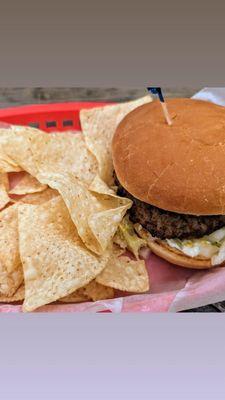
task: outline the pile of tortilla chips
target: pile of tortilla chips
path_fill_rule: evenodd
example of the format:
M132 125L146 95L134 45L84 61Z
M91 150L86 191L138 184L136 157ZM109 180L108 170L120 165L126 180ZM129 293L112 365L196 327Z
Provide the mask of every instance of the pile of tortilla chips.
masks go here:
M0 129L0 302L12 302L23 301L23 311L32 311L46 304L54 302L78 302L95 301L115 297L115 290L137 293L147 292L149 288L149 280L144 261L139 259L135 260L123 255L123 251L114 242L114 237L123 218L132 204L129 199L117 196L113 186L112 173L111 140L118 124L129 111L152 99L148 96L141 99L126 103L81 111L80 116L82 132L72 132L48 134L30 127L14 126Z

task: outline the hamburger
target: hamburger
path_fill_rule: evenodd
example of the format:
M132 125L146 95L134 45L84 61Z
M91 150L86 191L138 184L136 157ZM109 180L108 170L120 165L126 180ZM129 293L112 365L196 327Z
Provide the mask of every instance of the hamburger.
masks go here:
M168 261L183 267L202 269L225 263L225 108L209 102L190 99L168 99L167 103L172 122L172 126L166 123L159 101L154 101L143 105L128 113L116 128L112 143L112 153L114 169L114 176L118 194L130 198L133 204L129 212L129 219L134 225L142 237L148 237L148 244L153 252Z

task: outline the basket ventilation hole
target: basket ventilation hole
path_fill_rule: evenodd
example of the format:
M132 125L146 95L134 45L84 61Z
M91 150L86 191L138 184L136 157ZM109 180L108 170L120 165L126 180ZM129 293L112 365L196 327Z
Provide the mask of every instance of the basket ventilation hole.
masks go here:
M46 127L48 128L52 127L56 127L56 121L46 121Z
M64 120L63 123L64 128L65 127L69 126L73 126L73 120Z
M27 124L31 127L35 128L39 128L39 123L37 122L34 122Z

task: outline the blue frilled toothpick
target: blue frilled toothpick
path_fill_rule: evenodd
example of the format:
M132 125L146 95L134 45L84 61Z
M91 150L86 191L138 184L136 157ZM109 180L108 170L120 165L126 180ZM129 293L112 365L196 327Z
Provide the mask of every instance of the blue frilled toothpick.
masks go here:
M162 93L162 91L160 87L148 87L147 89L150 93L155 94L157 94L159 98L161 106L162 106L163 113L165 118L168 125L172 125L172 121L168 111L167 106L165 102L164 97Z

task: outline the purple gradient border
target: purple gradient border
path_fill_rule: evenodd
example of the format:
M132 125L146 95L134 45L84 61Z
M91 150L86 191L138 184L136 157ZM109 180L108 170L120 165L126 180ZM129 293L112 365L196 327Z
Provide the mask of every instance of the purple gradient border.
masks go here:
M224 317L213 314L141 314L113 315L73 314L11 315L0 317L0 330L1 334L0 349L1 358L0 369L0 398L6 400L37 400L41 399L52 400L64 399L68 400L135 399L147 400L151 399L214 400L223 400L225 395L224 378L224 370L225 348L222 344L224 340ZM216 341L212 339L216 331Z

